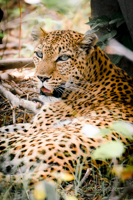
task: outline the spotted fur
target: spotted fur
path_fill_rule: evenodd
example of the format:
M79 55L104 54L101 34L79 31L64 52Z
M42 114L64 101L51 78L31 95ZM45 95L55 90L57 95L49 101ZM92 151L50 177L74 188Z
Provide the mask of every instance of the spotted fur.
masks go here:
M53 98L49 103L45 103L40 112L38 113L29 127L22 130L15 130L12 132L1 133L0 150L0 169L3 179L7 173L14 176L20 172L24 174L28 171L30 173L34 173L33 180L37 181L41 179L49 178L56 179L52 172L74 173L79 159L83 164L84 171L87 167L91 167L91 163L93 162L93 166L98 164L96 161L91 161L91 156L94 149L110 140L115 140L119 137L124 144L130 144L123 136L116 133L104 138L89 138L83 134L82 129L84 125L89 124L99 127L109 127L114 121L123 120L133 123L133 81L125 72L114 65L103 51L96 45L97 39L96 34L88 35L84 35L80 33L68 30L54 31L47 34L44 30L41 35L33 33L33 37L37 40L37 44L33 58L36 68L36 75L38 78L41 96L44 101ZM100 164L101 168L105 163L101 162Z

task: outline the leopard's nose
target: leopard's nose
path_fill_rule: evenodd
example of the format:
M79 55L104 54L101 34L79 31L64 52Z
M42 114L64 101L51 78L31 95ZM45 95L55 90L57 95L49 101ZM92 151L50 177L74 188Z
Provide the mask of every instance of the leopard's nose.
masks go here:
M41 82L47 81L47 80L51 78L52 77L42 76L37 75L38 79L40 79Z

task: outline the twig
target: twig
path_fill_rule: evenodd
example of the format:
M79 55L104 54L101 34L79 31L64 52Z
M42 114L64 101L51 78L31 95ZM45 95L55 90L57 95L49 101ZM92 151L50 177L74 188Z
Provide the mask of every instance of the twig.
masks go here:
M12 108L13 116L13 124L17 123L16 122L15 115L15 107Z
M118 183L118 177L116 177L116 179L114 181L112 188L112 190L109 200L113 199L115 196L116 190Z
M21 22L22 24L21 19L21 0L19 0L19 6L20 16L20 20L19 33L19 57L20 59L21 47Z
M110 197L111 198L113 198L115 196L115 192L118 185L118 177L116 177L113 183L112 190ZM112 162L115 166L116 164L117 166L118 162L116 158L112 158Z
M23 92L19 90L19 89L9 85L6 83L2 83L2 86L8 88L11 92L19 95L23 95Z
M10 124L13 124L13 120L12 119L7 122L5 124L4 122L4 126L6 126ZM15 118L15 120L23 114L25 112L20 112ZM4 112L5 112L5 111L4 110Z
M5 48L4 47L3 52L0 52L0 56L3 57L3 55L4 55L17 54L18 52L18 50L14 50L10 51L4 49L7 49Z
M7 79L7 81L10 85L11 83L11 85L15 90L17 94L21 95L25 93L26 92L22 90L22 88L17 85L13 80L9 82ZM11 90L11 92L12 92L12 91Z
M123 195L122 193L120 197L118 197L118 200L122 200L127 194L132 193L133 193L133 186L130 186L128 187L124 190Z
M25 191L27 196L28 200L30 200L28 192L28 190Z
M9 42L11 43L7 43L5 47L5 44L0 44L0 49L18 49L19 47L18 43L17 43ZM21 43L21 47L26 47L26 45L22 44Z
M40 109L38 109L36 108L36 104L33 102L27 100L21 99L20 99L14 95L10 92L5 89L1 84L0 86L0 93L9 100L13 107L14 106L18 106L16 107L22 106L24 108L31 110L35 113L38 113Z
M39 94L39 89L34 88L22 87L23 90L27 93L28 92L35 93Z
M25 117L26 119L26 109L24 109L24 124L26 122ZM27 93L27 101L29 96Z
M84 176L80 182L79 186L80 188L88 177L92 169L90 168L88 168Z
M24 96L24 93L28 94L26 93L30 92L28 93L35 93L39 94L39 89L35 88L21 87L16 84L13 80L10 82L7 80L6 81L7 83L2 82L2 85L5 87L9 88L12 93L16 92L15 93L16 95L16 93L20 95L20 96ZM30 85L35 84L32 82L30 82ZM12 85L7 85L10 84ZM19 85L21 85L20 83ZM27 82L28 84L28 81Z

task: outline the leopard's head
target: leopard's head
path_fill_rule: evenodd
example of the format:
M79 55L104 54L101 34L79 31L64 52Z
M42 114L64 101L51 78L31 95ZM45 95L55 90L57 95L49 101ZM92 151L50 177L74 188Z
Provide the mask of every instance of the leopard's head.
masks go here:
M47 33L44 30L40 29L40 31L33 31L32 34L34 40L37 40L37 45L34 52L33 59L36 67L36 71L35 73L39 80L39 84L41 95L48 96L53 96L57 98L61 97L64 91L64 89L69 88L69 92L71 89L71 83L77 84L75 83L80 80L84 80L85 74L84 74L87 62L90 56L94 50L94 46L97 41L97 36L94 34L86 34L84 35L80 33L74 31L68 30L60 30Z

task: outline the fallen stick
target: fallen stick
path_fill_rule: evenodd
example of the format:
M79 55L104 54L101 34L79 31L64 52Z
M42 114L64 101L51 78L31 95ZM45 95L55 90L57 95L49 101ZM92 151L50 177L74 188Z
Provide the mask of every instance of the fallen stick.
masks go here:
M79 186L80 188L88 177L92 169L93 168L87 168L87 170L84 176L80 182Z
M0 70L3 70L12 69L26 67L30 68L34 68L35 66L33 62L33 59L31 58L20 58L16 59L6 60L1 60L0 63Z
M25 94L17 88L10 85L6 83L2 83L2 86L9 89L12 93L20 95L21 95Z
M121 194L118 198L118 200L121 200L125 198L127 194L129 194L133 193L133 186L131 185L129 186L128 187L124 189L123 194Z
M0 49L10 49L14 48L18 49L19 47L18 43L15 43L11 42L13 43L1 44L0 45ZM26 47L26 45L22 44L21 47Z
M0 53L1 58L2 57L6 55L17 54L18 54L19 51L18 50L14 50L8 51L10 50L6 50L1 52Z
M16 96L12 94L12 93L8 91L1 85L0 86L0 93L9 100L13 107L17 107L21 106L26 109L30 110L37 114L37 113L41 110L36 108L37 106L37 104L31 101L26 100L24 99L20 99Z

